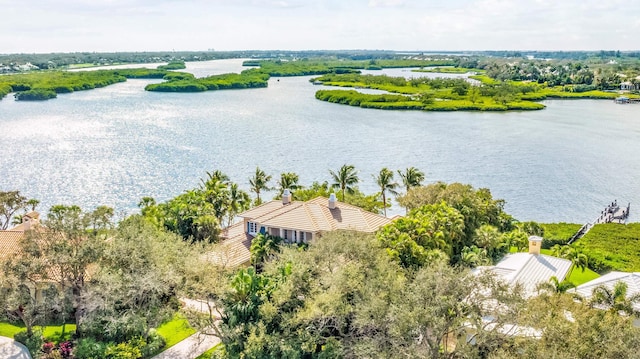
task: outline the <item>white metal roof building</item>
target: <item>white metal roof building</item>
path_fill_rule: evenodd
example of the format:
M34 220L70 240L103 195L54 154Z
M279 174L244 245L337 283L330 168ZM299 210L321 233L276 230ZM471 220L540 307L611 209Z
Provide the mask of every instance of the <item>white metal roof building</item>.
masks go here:
M593 291L596 288L600 286L604 286L610 290L614 288L615 284L619 282L624 282L627 286L627 297L640 293L640 272L623 272L613 271L591 281L585 283L575 288L575 293L579 294L582 298L588 299L592 297ZM640 304L635 304L634 306L636 310L640 310Z
M515 253L506 255L500 262L493 266L478 267L473 271L477 272L487 270L491 271L508 284L513 285L520 284L524 289L526 297L536 295L538 284L549 281L554 276L560 281L564 280L570 270L572 263L570 260L540 254L540 246L543 238L531 236L529 240L529 253Z

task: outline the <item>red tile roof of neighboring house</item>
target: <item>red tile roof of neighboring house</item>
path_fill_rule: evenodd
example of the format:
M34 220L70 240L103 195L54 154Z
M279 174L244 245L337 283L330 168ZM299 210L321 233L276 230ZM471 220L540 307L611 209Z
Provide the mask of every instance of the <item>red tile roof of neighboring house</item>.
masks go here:
M20 251L20 241L24 236L24 230L7 230L5 231L0 231L0 261L4 261L4 260L13 256Z

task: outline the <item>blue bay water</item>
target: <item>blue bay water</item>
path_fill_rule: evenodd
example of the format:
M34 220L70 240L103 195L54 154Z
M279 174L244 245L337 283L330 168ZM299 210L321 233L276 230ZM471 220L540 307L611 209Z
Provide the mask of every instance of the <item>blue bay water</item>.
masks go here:
M463 112L446 113L370 110L317 101L313 94L322 87L312 85L307 77L271 78L268 88L209 92L190 94L145 92L143 87L152 80L132 80L100 89L59 95L57 99L43 102L15 102L10 95L0 102L0 190L20 189L26 196L41 199L43 212L55 203L77 204L86 209L103 204L115 207L119 214L133 213L141 196L151 196L163 201L197 185L206 171L221 170L247 190L249 177L257 165L277 178L280 172L291 171L298 173L303 184L330 179L328 171L349 162L359 170L362 190L368 193L376 192L373 176L383 167L400 170L413 165L426 172L428 182L440 181L469 183L477 187L489 187L496 198L506 199L506 210L521 220L585 222L594 218L612 200L632 204L632 220L640 219L633 205L640 205L640 105L617 105L607 100L551 100L544 111L497 113ZM241 70L241 59L188 63L188 71L200 76ZM387 73L403 75L396 68ZM393 213L403 213L396 205Z

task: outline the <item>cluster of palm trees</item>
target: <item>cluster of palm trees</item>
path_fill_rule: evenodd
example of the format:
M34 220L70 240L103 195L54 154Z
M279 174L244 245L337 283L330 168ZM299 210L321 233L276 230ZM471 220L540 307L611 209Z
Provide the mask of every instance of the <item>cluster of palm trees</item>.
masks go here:
M260 196L262 192L276 189L280 197L286 188L292 191L303 188L299 183L299 177L296 173L288 172L282 173L275 188L268 186L273 177L257 167L253 176L249 179L250 187L250 191L256 194L255 204L258 205L263 202ZM353 165L345 164L336 171L330 170L329 172L332 180L331 187L339 191L341 201L344 201L346 194L354 194L360 179L358 172ZM387 200L387 193L396 196L399 194L398 190L401 186L394 178L395 173L391 170L385 167L378 174L373 177L380 191L380 195L383 203L384 213L386 217L386 208L390 205ZM407 192L413 187L420 186L425 179L425 173L414 167L410 167L402 171L398 170L397 173L401 180L402 185Z
M207 202L212 203L217 219L222 226L226 218L226 226L231 224L236 215L248 209L251 203L249 196L246 192L240 189L237 183L233 183L227 175L218 170L211 172L207 172L207 178L201 180L201 191L203 191Z
M640 317L640 311L637 309L640 304L640 293L636 293L631 295L628 294L628 285L622 281L618 281L611 287L604 285L599 285L593 289L591 297L587 302L590 307L607 310L613 314L621 314L629 316ZM557 277L553 276L548 282L543 282L538 285L538 291L554 293L557 295L563 294L576 287L573 283L567 280L559 281ZM583 302L586 300L575 292L572 294L574 299Z
M638 317L640 316L640 312L636 309L640 303L640 294L636 293L632 295L628 295L628 286L625 282L619 281L611 288L601 285L593 289L590 305L593 307L605 308L614 314L625 314L625 315Z
M636 309L640 304L640 293L628 295L628 286L625 282L619 281L611 287L600 285L594 288L592 292L591 298L588 303L591 307L595 307L608 310L612 313L640 317L640 312ZM556 245L551 248L552 255L564 258L571 260L572 264L570 272L567 274L567 278L571 276L572 272L576 267L584 271L588 264L588 257L583 252L579 246L571 245ZM538 291L546 291L559 294L565 293L576 287L573 283L566 279L561 282L555 275L546 283L541 283L538 287ZM575 298L581 301L584 299L574 293Z
M292 192L303 187L299 184L299 177L296 173L290 172L286 172L281 174L276 186L277 187L271 187L268 183L272 180L272 176L267 174L257 166L253 176L249 178L250 187L250 191L256 194L256 198L254 202L255 205L260 205L262 202L260 195L263 191L268 191L276 189L278 192L278 196L282 196L285 189L290 189Z
M579 246L573 245L562 245L556 244L551 248L551 252L553 256L567 259L571 261L572 265L571 270L567 276L570 276L574 268L579 268L584 272L588 265L588 257L582 250Z

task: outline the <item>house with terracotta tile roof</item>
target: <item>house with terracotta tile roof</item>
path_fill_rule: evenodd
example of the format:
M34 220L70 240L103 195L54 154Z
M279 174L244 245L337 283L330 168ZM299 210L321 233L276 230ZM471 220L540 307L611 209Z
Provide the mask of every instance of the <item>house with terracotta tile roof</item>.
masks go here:
M41 229L43 228L40 224L38 212L32 211L22 216L22 222L19 224L7 230L0 230L0 266L4 265L5 262L9 262L13 258L20 254L21 248L21 242L25 237L27 232L33 230ZM39 300L42 298L42 289L53 283L51 279L46 280L42 280L36 283L31 282L27 284L31 291L33 296ZM51 272L48 278L54 278L59 277L59 272Z
M21 223L7 230L0 230L0 264L9 258L10 258L18 252L20 247L20 241L24 238L25 232L33 228L39 224L39 213L34 211L33 211L23 215Z
M322 233L338 230L349 230L361 232L372 233L393 220L387 217L364 210L358 207L337 201L334 193L329 198L319 197L309 201L292 201L290 192L286 189L281 200L272 200L238 215L242 220L224 230L221 236L222 242L217 251L209 255L210 260L221 265L231 267L248 263L250 259L249 249L253 238L261 233L281 237L288 243L306 243L322 236Z

